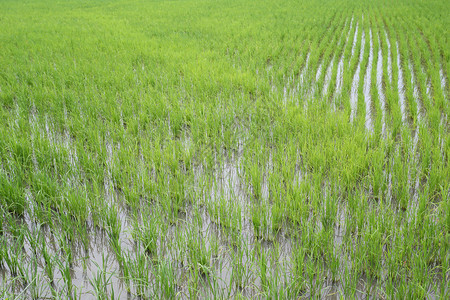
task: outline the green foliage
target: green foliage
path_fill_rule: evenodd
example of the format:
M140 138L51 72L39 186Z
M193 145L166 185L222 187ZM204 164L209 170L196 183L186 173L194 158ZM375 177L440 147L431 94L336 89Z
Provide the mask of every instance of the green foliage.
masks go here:
M350 1L289 0L165 1L59 1L35 0L25 3L10 0L0 2L0 268L0 298L82 298L90 295L103 299L127 296L142 298L323 298L337 293L342 298L448 298L450 216L449 191L449 90L448 3L441 1L400 0Z

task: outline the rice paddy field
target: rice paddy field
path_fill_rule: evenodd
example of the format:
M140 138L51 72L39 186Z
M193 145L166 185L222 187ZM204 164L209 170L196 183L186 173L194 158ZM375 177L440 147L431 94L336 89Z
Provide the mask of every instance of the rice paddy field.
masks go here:
M0 11L0 299L342 299L450 299L450 289L449 58L450 2L445 0L349 1L305 0L213 0L145 1L135 0L1 1Z

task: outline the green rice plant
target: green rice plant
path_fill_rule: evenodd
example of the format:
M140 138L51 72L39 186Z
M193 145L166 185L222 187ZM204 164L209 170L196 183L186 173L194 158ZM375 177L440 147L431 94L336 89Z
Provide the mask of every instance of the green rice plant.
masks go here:
M174 299L177 295L177 281L175 271L173 267L171 262L167 260L163 260L157 264L154 271L156 284L154 286L154 294L164 299Z
M364 269L368 278L376 278L380 276L381 262L383 242L382 240L380 231L376 228L370 228L372 229L367 229L362 233L364 241L365 249L362 251L365 251ZM369 218L375 215L372 214Z
M144 251L151 256L157 255L157 247L158 237L160 233L158 226L159 221L157 213L153 218L148 218L150 219L145 218L145 223L142 225L135 221L135 226L133 232L134 239L140 242Z
M42 172L33 175L31 185L31 189L34 196L36 205L35 209L36 217L41 221L50 222L51 215L52 211L57 210L60 206L60 187L57 181L46 173Z
M250 184L252 193L255 200L256 201L261 201L262 181L262 175L258 163L250 163L250 165L246 168L247 180Z
M131 265L130 268L130 275L134 283L135 289L136 289L136 293L138 297L146 297L148 293L147 292L147 288L149 284L150 264L147 256L142 253L136 252L136 256L134 261L130 258L129 260Z
M305 249L299 245L298 247L294 248L292 270L292 276L291 280L292 284L291 283L292 296L296 298L298 297L306 291L306 262L307 258Z
M371 183L373 191L373 195L375 199L383 199L387 189L387 184L385 178L384 172L385 168L385 152L382 147L372 152L371 163L371 167L370 171Z
M338 250L333 251L333 249L331 249L325 254L326 256L327 265L331 273L331 276L332 282L338 282L340 269L340 263L339 254Z
M186 242L186 246L187 256L186 258L188 262L192 272L199 274L203 276L209 276L212 271L211 266L211 250L208 246L208 249L202 236L196 231L192 230L187 232L185 238Z
M97 272L89 281L93 289L91 293L99 298L104 299L108 298L113 299L115 294L113 285L111 284L111 280L114 275L114 273L107 272L107 266L108 256L102 255L102 261L101 268L94 260L93 262L97 268ZM112 288L111 289L111 293L108 292L108 287Z
M118 215L118 211L113 207L105 207L106 209L104 217L105 217L104 223L105 229L108 234L109 237L113 243L118 242L120 235L121 229L121 223Z
M168 208L169 212L169 217L172 222L178 217L185 203L185 185L183 176L179 172L169 179L169 199L170 207Z
M393 167L394 177L393 175L395 181L393 190L395 191L395 198L400 208L405 211L407 207L409 198L409 194L407 182L407 167L404 162L401 154L397 151L394 157Z
M354 1L322 2L316 0L272 2L236 1L138 1L120 0L111 5L100 5L99 1L62 3L37 0L29 7L13 1L0 2L0 119L0 263L16 272L0 283L0 298L43 297L83 297L84 290L98 298L132 297L151 298L223 298L230 297L283 298L324 298L330 281L343 298L448 298L448 241L449 237L448 160L449 68L445 1L400 0L395 3ZM95 262L96 252L104 246L106 232L106 247L114 252L119 272L108 272L105 260L94 275L86 264ZM79 291L72 276L83 277L76 264L85 251L84 268L92 282ZM41 261L44 276L36 276ZM237 169L228 174L229 163Z
M244 289L248 282L250 276L249 273L249 264L245 263L246 251L245 246L243 241L239 239L239 241L236 245L231 252L231 259L232 271L230 279L230 287L235 286L239 290Z
M0 195L2 207L3 207L8 211L20 216L24 213L26 206L26 202L24 192L24 188L20 174L16 176L14 181L8 178L6 174L0 172Z
M259 273L258 271L261 286L260 287L261 291L267 291L268 287L269 280L268 275L269 268L268 261L269 259L265 249L261 247L261 246L258 242L255 247L255 252L254 259L255 257L258 261Z
M268 208L264 205L258 204L254 204L254 205L251 212L252 213L251 218L251 219L253 226L255 237L259 239L266 238L268 237L269 224L268 215Z
M74 297L73 285L71 271L70 265L69 261L63 262L58 260L55 262L57 262L59 266L59 270L62 276L62 278L66 286L67 291L67 298L69 299L73 299Z
M275 235L279 232L281 231L283 223L284 215L285 214L284 209L279 202L277 202L272 205L271 210L271 226L272 234Z
M20 246L19 242L16 241L11 243L13 247L10 249L4 248L2 256L6 266L8 267L11 277L16 277L22 280L26 278L25 273L25 267L23 263L25 256Z
M446 185L442 187L442 192L443 198L439 205L440 211L439 224L442 224L442 226L444 230L447 234L450 234L450 216L447 212L449 211L450 207L449 195L444 191L449 189L449 184Z
M236 202L232 201L227 201L224 196L220 196L218 200L214 202L208 203L209 212L215 222L220 225L223 230L224 230L233 237L237 237L242 228L242 213L240 204Z
M87 198L83 191L77 190L71 190L67 192L67 196L63 198L64 204L64 210L73 218L76 223L81 225L85 224L88 218L88 207Z
M54 259L53 257L46 247L45 243L43 241L41 249L42 255L44 259L45 265L45 271L51 283L53 283L54 279L54 268L53 263Z
M321 216L321 220L323 227L324 225L325 230L330 230L334 228L335 220L336 220L337 208L337 199L334 199L329 196L324 199L325 204L322 204Z
M126 202L130 207L137 208L139 207L140 198L140 194L136 189L135 187L131 188L127 186L125 186L124 189L124 197Z

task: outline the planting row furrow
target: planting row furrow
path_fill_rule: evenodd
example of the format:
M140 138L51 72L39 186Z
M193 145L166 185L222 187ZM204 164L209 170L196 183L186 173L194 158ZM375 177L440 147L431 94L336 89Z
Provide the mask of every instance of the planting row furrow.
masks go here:
M344 45L344 49L340 57L337 69L336 78L335 94L335 98L340 96L341 94L343 83L344 63L345 58L346 60L345 54L345 50L348 44L353 25L353 16L352 18L349 30L346 36L346 40ZM353 45L355 45L356 41L357 32L358 24L356 24L356 28L354 37L353 38ZM353 48L355 46L352 46L352 56L354 51Z
M402 122L406 125L408 121L407 118L407 106L405 94L405 88L404 84L403 73L401 65L401 60L399 46L398 42L396 42L397 56L397 60L398 76L397 85L399 102L401 113L402 118Z
M380 44L380 40L378 32L377 35L378 43L379 47L378 52L377 67L377 71L376 82L378 97L380 103L382 116L381 117L382 127L382 131L383 137L386 133L386 106L384 89L383 82L383 57L382 48Z
M371 132L373 131L373 127L371 105L372 101L371 100L371 93L370 88L372 80L371 76L372 74L373 52L372 30L369 31L370 41L370 51L368 60L368 64L366 69L366 73L364 79L364 86L363 90L365 107L366 107L365 118L365 122L366 130L370 131Z
M389 37L386 31L384 31L387 45L387 66L389 82L392 83L392 58L391 45Z
M360 78L361 64L361 63L363 59L365 43L365 34L364 30L362 30L361 39L361 47L357 66L356 70L354 74L352 83L351 87L350 98L350 107L351 111L350 116L350 122L353 122L356 116L357 105L358 99L358 90Z

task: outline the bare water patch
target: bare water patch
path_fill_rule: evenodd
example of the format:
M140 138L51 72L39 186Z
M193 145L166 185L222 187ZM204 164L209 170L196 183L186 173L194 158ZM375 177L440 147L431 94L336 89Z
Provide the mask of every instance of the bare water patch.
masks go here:
M315 77L311 85L311 88L307 96L309 99L313 98L315 94L317 86L317 82L319 79L322 73L323 65L323 61L321 61L317 70L316 73Z
M383 59L381 46L378 51L377 70L377 88L378 96L380 103L381 107L382 119L382 134L385 135L386 133L386 123L385 119L386 111L386 105L385 96L383 88ZM378 41L380 41L379 36L378 37ZM377 43L380 45L380 42Z
M342 55L341 57L338 64L338 65L336 77L336 84L335 88L336 92L336 97L340 96L340 95L342 91L343 81L344 63L344 58Z
M350 121L353 122L353 121L356 116L357 105L358 95L358 89L360 77L361 63L363 59L365 43L365 34L363 30L362 34L361 43L361 47L358 65L354 75L351 89L350 98L350 109L351 107Z
M411 84L413 87L413 97L416 104L417 104L418 118L419 123L423 121L423 115L424 117L423 108L422 102L419 95L419 89L417 85L413 67L412 62L411 60L408 60L408 64L410 72L411 78Z
M398 75L398 85L399 101L400 109L402 117L402 121L405 125L406 121L407 123L406 106L405 88L404 84L403 73L401 65L401 61L398 41L396 42L397 50L397 55Z
M305 62L305 64L299 76L299 87L298 89L299 95L304 95L307 89L305 81L306 78L305 78L309 69L310 55L309 51L308 53ZM304 101L304 108L306 111L307 107L307 101Z
M353 39L353 43L351 52L351 56L350 60L354 55L355 51L357 42L358 30L358 25L359 25L357 22L356 27L355 33Z
M371 107L372 103L371 98L371 93L370 89L371 83L372 65L373 61L373 47L372 32L370 29L369 33L370 37L370 49L368 63L364 80L364 87L363 89L366 112L365 122L366 130L372 132L373 130L373 125L371 113Z
M334 65L334 60L335 58L333 57L327 69L325 77L324 85L322 91L322 96L324 96L327 94L330 83L332 70Z
M339 60L336 77L336 83L335 90L336 92L335 97L341 96L340 95L342 91L343 82L344 62L345 58L344 53L348 43L353 24L353 17L352 20L349 31L348 30L346 41L344 47L344 51L341 56ZM353 45L355 45L356 41L355 40L356 34L353 41ZM358 27L358 25L355 26Z
M389 37L386 31L385 32L385 36L388 49L387 63L388 77L390 83L392 84L392 61L391 46L390 42Z
M439 73L440 77L440 81L442 92L443 92L444 100L446 100L448 99L447 90L447 82L442 66L441 67Z

